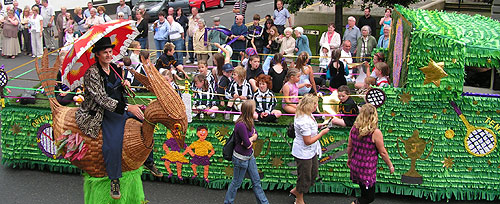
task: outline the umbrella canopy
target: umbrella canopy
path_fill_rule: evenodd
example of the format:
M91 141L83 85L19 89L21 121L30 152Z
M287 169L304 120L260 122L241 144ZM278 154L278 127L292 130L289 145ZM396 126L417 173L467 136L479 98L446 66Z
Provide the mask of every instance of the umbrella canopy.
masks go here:
M103 24L94 26L82 36L76 40L65 57L62 66L62 82L70 87L72 90L77 87L83 84L83 77L88 68L96 62L94 54L92 52L92 48L97 41L104 37L109 37L113 45L115 45L113 52L113 61L116 61L122 58L127 51L130 44L139 33L135 26L135 21L125 20L114 20Z

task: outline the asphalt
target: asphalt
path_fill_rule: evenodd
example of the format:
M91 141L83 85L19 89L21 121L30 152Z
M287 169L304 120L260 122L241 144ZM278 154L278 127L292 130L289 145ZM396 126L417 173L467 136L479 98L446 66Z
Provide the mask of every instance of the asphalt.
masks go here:
M76 174L69 174L53 173L46 170L37 170L13 168L0 165L0 204L53 203L83 203L83 176ZM175 184L158 181L144 181L143 185L146 198L150 203L184 203L189 204L222 203L226 190L216 190L188 184ZM35 67L33 63L26 63L34 59L25 55L20 55L15 59L0 58L0 65L4 64L10 78L26 73L18 78L38 80L35 71L28 71ZM332 204L350 203L355 197L348 195L329 193L306 194L305 199L306 203L317 204L327 203ZM378 194L374 204L389 204L408 203L412 204L423 203L433 203L430 201L409 196L385 194ZM233 5L227 5L221 9L209 9L201 15L207 20L207 25L211 27L213 17L220 16L223 24L227 26L232 25L234 16L231 11ZM249 3L246 18L248 23L257 11L262 16L272 12L272 0L263 0ZM270 203L285 204L293 204L293 199L288 196L288 191L281 190L265 191ZM241 204L256 203L252 190L240 190L237 195L235 203ZM34 87L38 81L22 80L10 80L7 86L24 87ZM484 201L464 201L444 200L438 203L493 203ZM22 94L23 90L12 89L12 95ZM52 65L56 56L50 56ZM150 35L150 45L155 45L152 41L152 35Z

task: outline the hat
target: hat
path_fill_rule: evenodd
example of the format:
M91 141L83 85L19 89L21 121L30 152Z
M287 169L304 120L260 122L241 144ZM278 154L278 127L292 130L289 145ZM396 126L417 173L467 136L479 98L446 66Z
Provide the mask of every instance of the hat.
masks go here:
M245 51L245 53L249 56L257 55L257 53L255 49L253 48L247 48Z
M214 17L213 21L216 22L220 22L220 17Z
M115 46L115 45L111 43L111 39L108 37L103 37L95 43L93 48L92 49L92 53L97 53L99 51L109 48L114 48Z
M223 65L222 70L226 72L233 71L234 69L232 65L228 63L227 63Z

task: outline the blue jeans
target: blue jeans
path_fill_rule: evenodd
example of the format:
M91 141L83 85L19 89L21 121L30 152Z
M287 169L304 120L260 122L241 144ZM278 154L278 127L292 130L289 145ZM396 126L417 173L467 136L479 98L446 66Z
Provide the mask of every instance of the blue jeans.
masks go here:
M178 63L182 65L183 63L183 52L178 52L185 50L185 44L184 39L181 38L172 42L175 46L175 49L176 51L173 56Z
M261 186L260 179L256 162L255 157L251 156L250 160L245 161L237 158L233 156L232 161L234 166L233 173L233 179L231 183L228 188L228 190L225 195L224 204L233 204L238 189L241 185L247 171L248 169L248 174L252 182L254 194L258 204L267 204L269 203Z
M136 39L140 44L142 49L147 49L147 40L149 39L145 38L138 38Z
M195 53L191 51L194 51L193 44L193 39L192 37L188 37L188 51L190 51L189 54L190 55L189 60L192 62L196 61L195 60Z
M166 45L167 40L155 40L157 39L154 40L155 44L157 50L163 50L164 48L165 43ZM162 51L157 51L156 54L157 55L156 58L160 58L159 57L162 53Z

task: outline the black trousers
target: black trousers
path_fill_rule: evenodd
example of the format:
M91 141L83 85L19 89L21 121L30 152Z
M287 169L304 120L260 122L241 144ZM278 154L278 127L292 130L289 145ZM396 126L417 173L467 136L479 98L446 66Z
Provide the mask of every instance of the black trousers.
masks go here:
M374 201L375 197L375 184L371 187L367 188L364 184L358 183L360 187L361 193L361 198L360 196L357 200L358 202L356 203L364 204L368 204Z

